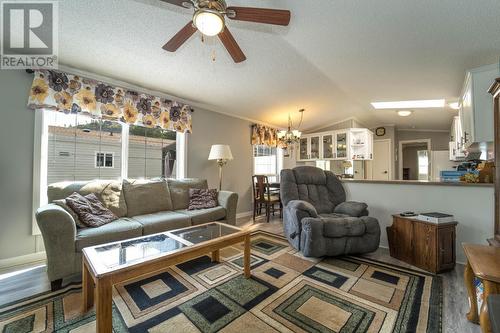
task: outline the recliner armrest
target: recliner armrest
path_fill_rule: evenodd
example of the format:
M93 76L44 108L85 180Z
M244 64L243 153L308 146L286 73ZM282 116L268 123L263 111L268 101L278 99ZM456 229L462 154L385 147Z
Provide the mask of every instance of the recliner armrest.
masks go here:
M345 214L353 217L357 217L366 216L368 215L367 205L368 204L359 202L351 201L347 201L341 203L334 208L334 213L343 214Z
M287 204L287 208L306 212L310 217L318 217L318 214L314 206L310 203L306 201L302 200L292 200Z

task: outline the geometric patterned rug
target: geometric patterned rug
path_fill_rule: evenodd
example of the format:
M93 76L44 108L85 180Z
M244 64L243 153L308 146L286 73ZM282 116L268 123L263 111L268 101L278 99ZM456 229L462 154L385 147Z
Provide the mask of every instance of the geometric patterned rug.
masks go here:
M285 238L259 231L252 235L251 243L252 251L251 262L252 278L246 279L242 276L243 246L239 245L221 250L221 263L214 263L206 256L115 286L113 290L113 328L115 333L128 332L183 332L343 332L441 332L442 310L442 283L440 277L371 260L349 257L315 259L305 258L290 247ZM74 333L95 332L95 315L94 310L81 314L81 285L73 284L53 293L48 292L3 306L0 310L0 333L48 332L70 332Z

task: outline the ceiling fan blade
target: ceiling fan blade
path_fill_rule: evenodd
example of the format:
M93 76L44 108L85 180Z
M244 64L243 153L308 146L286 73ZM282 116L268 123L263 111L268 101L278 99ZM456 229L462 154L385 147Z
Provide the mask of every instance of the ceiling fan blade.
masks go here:
M290 11L286 10L270 9L261 8L241 7L227 7L228 16L230 19L253 22L286 26L289 24L291 15Z
M192 8L193 6L192 2L188 0L160 0L160 1L168 3L182 7L187 8Z
M246 57L240 48L238 44L226 26L222 32L217 35L233 59L235 63L238 63L246 60Z
M192 22L190 22L185 26L174 36L162 47L165 50L170 52L174 52L193 35L197 30L197 28L193 26Z

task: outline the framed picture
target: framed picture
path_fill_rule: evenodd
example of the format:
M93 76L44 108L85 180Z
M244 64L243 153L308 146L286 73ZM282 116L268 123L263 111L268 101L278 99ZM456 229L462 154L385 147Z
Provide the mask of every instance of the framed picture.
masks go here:
M386 134L386 130L385 127L380 127L376 128L375 132L376 136L384 136Z

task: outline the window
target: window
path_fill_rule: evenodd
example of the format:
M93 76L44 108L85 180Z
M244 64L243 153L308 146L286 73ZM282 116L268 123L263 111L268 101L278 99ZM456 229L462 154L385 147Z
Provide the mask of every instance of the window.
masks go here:
M271 147L263 145L253 145L254 169L254 174L259 175L267 175L270 182L275 182L279 181L279 172L281 171L283 163L283 150L275 147Z
M108 153L96 152L95 167L98 168L102 167L107 168L113 168L114 166L114 153Z
M33 196L33 207L34 211L47 202L46 193L48 184L65 181L83 181L99 179L147 178L163 177L168 178L185 177L186 163L186 139L184 134L160 129L152 129L115 122L93 119L89 117L50 111L36 111L35 116L34 187ZM38 228L34 227L34 234L39 234Z
M43 110L43 129L46 134L46 142L42 142L42 146L46 146L46 170L46 184L64 181L71 181L99 179L119 179L122 175L121 157L123 140L122 135L123 125L119 123L92 119L88 117Z
M418 152L417 150L418 164L418 180L428 180L429 178L429 166L428 151L426 150L419 150Z
M153 178L155 177L176 178L176 160L177 156L176 149L176 132L154 129L131 125L129 129L128 174L129 178Z

